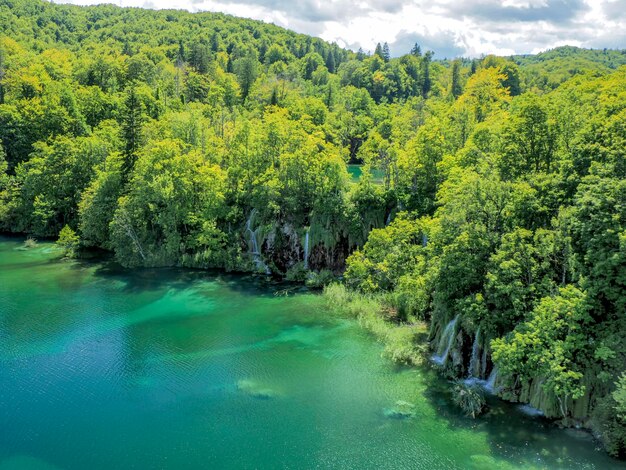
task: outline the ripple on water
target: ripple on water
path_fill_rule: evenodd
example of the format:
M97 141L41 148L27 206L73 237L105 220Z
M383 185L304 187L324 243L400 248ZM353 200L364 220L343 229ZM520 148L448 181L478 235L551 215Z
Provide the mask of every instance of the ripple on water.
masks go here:
M60 470L60 468L34 456L24 455L17 455L0 461L0 470Z
M372 468L414 469L495 468L625 468L594 450L594 443L547 426L539 428L532 417L494 401L491 412L476 422L465 418L451 404L446 385L426 370L396 367L381 357L382 347L352 321L327 317L319 297L307 294L276 297L272 289L242 277L170 270L145 270L129 273L94 264L55 263L44 259L50 253L8 251L0 240L0 418L12 431L0 435L0 470L20 464L20 458L33 467L54 464L62 468ZM404 419L388 419L384 410L399 411Z

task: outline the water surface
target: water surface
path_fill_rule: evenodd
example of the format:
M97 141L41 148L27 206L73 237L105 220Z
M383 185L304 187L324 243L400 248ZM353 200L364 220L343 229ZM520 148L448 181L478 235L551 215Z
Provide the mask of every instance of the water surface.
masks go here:
M170 270L123 271L113 264L60 261L51 244L21 251L21 241L0 238L0 469L186 469L209 468L483 469L544 468L599 469L626 468L596 449L597 445L585 432L559 430L513 406L494 402L489 414L477 421L463 417L450 403L446 385L428 369L398 368L381 357L381 347L355 323L327 312L320 297L306 292L284 294L285 286L271 286L253 278L198 271Z
M347 169L350 176L350 182L356 183L360 180L363 174L363 164L348 164ZM373 168L369 171L371 171L372 183L377 184L383 184L384 180L384 172L377 168Z

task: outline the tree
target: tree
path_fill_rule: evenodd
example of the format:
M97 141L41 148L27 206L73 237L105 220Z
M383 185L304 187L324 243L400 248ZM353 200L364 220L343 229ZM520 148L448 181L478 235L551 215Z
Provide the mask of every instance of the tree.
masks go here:
M122 132L125 145L125 162L122 170L125 178L131 172L134 167L137 158L137 154L141 145L142 135L142 127L144 120L143 105L140 101L137 93L136 86L132 85L126 90L126 95L124 103L124 114L122 118Z
M249 95L252 87L258 75L258 62L255 56L251 54L235 61L233 66L240 88L242 102L245 102Z
M380 43L377 43L374 54L384 60L384 55L383 48Z
M209 265L217 267L224 262L225 251L223 244L224 235L216 226L216 220L223 212L225 176L219 167L208 162L196 151L186 151L184 144L176 140L165 140L151 144L141 152L133 173L128 194L120 198L111 225L111 245L121 263L128 266L146 265L151 266L170 265L196 250ZM205 249L212 249L210 254Z
M382 52L381 56L385 62L389 62L391 57L389 46L387 42L385 42L382 48Z
M210 62L208 47L204 44L199 42L194 42L191 46L191 50L189 56L189 63L197 72L201 74L205 74L209 72Z
M543 298L533 311L529 319L517 326L512 334L503 339L495 339L492 344L494 360L501 370L507 373L517 375L524 379L540 376L545 376L544 389L558 400L561 416L566 418L569 414L571 401L582 397L587 392L583 380L582 365L587 351L588 343L585 331L592 320L589 314L589 307L586 293L572 286L568 286L559 290L558 296Z
M482 69L470 77L466 85L465 90L457 102L456 106L466 106L473 112L476 123L484 122L489 116L500 110L511 100L507 90L502 84L503 75L499 73L497 69L490 68L488 69Z
M518 113L514 114L510 120L504 135L504 149L501 167L504 176L514 177L533 172L545 171L550 172L553 168L552 162L555 137L549 125L547 112L537 98L530 98L524 101Z
M325 63L327 68L330 73L335 73L336 71L336 62L333 51L329 52L329 53Z
M4 88L5 66L5 53L4 49L0 46L0 104L4 104L4 97L5 93Z
M616 389L613 393L612 396L616 403L616 409L618 416L622 421L626 422L626 374L622 374L622 375L616 383Z
M19 185L19 192L15 193L17 207L15 209L19 222L13 229L22 232L32 233L38 236L56 236L64 225L77 226L77 208L82 192L93 177L95 166L105 159L112 145L96 136L85 138L71 138L63 136L49 142L35 144L35 150L28 161L20 165L16 171L16 181Z
M78 207L79 211L79 226L82 242L85 246L92 246L112 249L110 242L110 224L118 205L118 201L124 190L122 170L125 160L122 154L112 153L96 170L96 175L83 193Z
M461 81L460 70L461 64L459 60L455 60L452 65L451 76L451 88L450 92L453 98L456 99L462 94L462 86Z
M75 257L80 244L80 238L72 228L67 225L65 225L59 234L56 244L58 246L63 250L65 257L70 258Z
M422 83L421 92L424 99L427 98L432 86L432 82L430 76L430 66L432 59L433 54L432 51L427 51L424 55L421 64L421 77Z

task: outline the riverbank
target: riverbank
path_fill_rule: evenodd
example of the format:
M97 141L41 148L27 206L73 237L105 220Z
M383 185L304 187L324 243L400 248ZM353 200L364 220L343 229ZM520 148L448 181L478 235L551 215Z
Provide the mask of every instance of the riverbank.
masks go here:
M374 335L384 346L384 356L397 363L412 365L423 365L428 349L428 331L426 323L417 321L409 322L398 322L394 310L385 307L381 298L374 296L368 296L351 291L341 284L335 283L325 287L323 294L329 310L337 312L342 315L358 320L359 324Z
M414 366L425 366L433 360L429 339L429 326L424 322L413 320L406 322L399 322L382 295L366 295L346 288L343 284L336 283L325 287L323 295L329 310L351 318L355 318L363 328L372 333L383 346L383 356L399 364ZM449 392L453 395L453 400L465 413L472 403L463 407L463 396L473 396L475 401L481 404L482 411L487 411L484 407L486 396L492 403L494 399L517 406L525 413L532 417L540 417L545 421L536 423L537 427L548 423L556 428L569 429L573 432L586 433L596 441L598 446L605 444L599 435L592 429L583 429L577 422L545 418L543 412L520 400L507 400L507 396L499 396L494 383L495 374L488 380L469 379L465 380L458 379L450 382ZM443 367L439 367L438 373L444 378L451 378Z

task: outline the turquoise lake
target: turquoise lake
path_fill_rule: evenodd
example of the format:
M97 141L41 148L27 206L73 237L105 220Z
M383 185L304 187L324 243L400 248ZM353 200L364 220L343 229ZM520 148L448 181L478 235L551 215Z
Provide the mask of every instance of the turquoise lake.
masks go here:
M626 465L605 455L594 440L584 431L559 429L542 419L529 416L518 406L490 399L490 412L475 421L465 417L451 404L447 384L429 368L400 368L381 357L382 347L353 320L340 318L328 310L320 296L292 286L274 285L253 277L192 270L123 270L111 262L62 261L52 245L43 243L25 250L21 239L0 238L0 469L278 469L282 468L403 469L624 469ZM405 410L402 420L394 411Z

